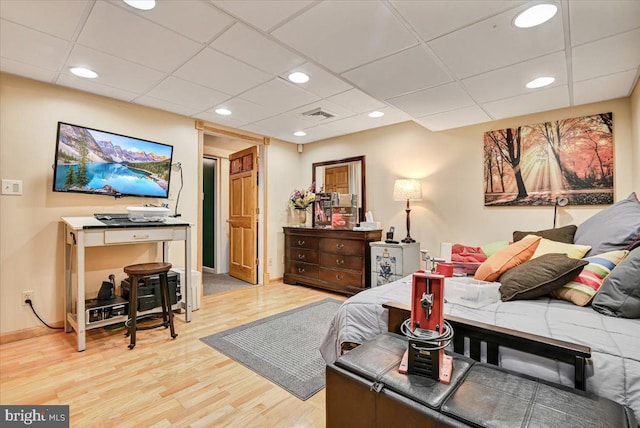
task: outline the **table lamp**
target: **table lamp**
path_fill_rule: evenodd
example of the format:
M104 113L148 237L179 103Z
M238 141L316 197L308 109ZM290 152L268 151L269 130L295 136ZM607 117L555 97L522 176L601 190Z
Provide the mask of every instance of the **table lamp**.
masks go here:
M421 186L419 181L414 179L397 179L394 184L394 189L393 196L396 201L406 201L406 220L407 236L401 241L405 243L411 243L416 242L410 235L410 201L419 201L422 199L421 194Z

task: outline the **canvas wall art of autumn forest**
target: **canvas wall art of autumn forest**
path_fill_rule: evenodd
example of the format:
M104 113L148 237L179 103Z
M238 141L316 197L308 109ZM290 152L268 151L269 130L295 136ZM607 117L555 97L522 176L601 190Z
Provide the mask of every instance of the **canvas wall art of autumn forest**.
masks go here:
M557 197L566 197L571 205L613 204L614 167L613 152L613 116L610 112L486 132L484 136L484 174L485 206L524 205L554 205Z

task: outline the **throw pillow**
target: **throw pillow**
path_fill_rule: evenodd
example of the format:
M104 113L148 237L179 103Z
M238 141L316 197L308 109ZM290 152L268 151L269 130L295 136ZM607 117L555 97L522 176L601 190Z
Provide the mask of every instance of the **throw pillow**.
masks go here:
M640 203L634 191L629 197L614 204L591 217L578 226L574 239L576 244L590 245L593 249L586 255L597 254L615 250L632 250L640 245Z
M531 299L543 296L562 286L576 277L588 263L588 261L572 259L564 254L548 253L535 259L531 259L513 268L501 275L499 279L501 299L505 301Z
M629 253L627 257L606 277L599 291L593 300L592 307L597 311L605 315L627 318L640 318L640 247Z
M527 232L517 231L513 231L513 242L519 241L528 235L533 235L540 236L549 240L571 244L574 242L574 236L577 229L577 225L570 225L558 228Z
M496 252L480 265L474 276L474 279L492 282L499 278L504 272L530 259L537 247L539 242L543 238L533 236L527 237Z
M481 248L487 257L491 257L497 251L507 247L510 243L507 241L495 241L490 243L482 245Z
M531 258L536 258L542 255L552 253L561 253L575 259L581 259L590 250L591 246L564 243L558 242L543 238L541 238L540 242ZM527 235L531 237L535 235Z
M602 285L604 280L618 264L625 258L628 253L626 250L618 250L584 258L589 263L580 274L573 280L551 293L554 297L566 300L579 306L586 306L596 294Z

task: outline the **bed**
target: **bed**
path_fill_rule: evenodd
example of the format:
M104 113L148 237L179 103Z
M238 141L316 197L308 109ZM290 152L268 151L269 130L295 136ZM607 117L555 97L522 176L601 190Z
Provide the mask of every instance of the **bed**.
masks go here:
M497 326L590 348L590 356L585 363L585 390L628 406L634 411L637 419L640 414L640 319L615 318L598 313L590 307L580 307L566 301L548 297L510 302L498 302L479 308L470 308L457 304L445 303L445 317L461 319ZM332 320L320 349L321 354L327 363L335 361L344 348L364 343L381 333L389 330L388 302L396 302L402 305L411 305L411 275L397 281L363 291L345 301ZM574 368L568 364L510 349L501 349L498 366L564 385L575 386ZM481 359L485 360L487 350L483 349Z
M504 241L500 250L493 245L481 248L486 258L477 268L475 279L500 283L500 300L485 306L473 308L450 302L445 303L444 314L457 331L453 341L453 350L479 360L559 384L585 390L627 406L632 409L640 423L640 202L633 192L626 198L597 213L578 226L572 225L540 231L514 231L511 243ZM319 351L327 363L335 361L345 350L363 343L386 331L396 332L399 319L406 316L411 303L412 275L382 286L368 289L349 298L336 313ZM455 279L445 279L445 297L448 282Z

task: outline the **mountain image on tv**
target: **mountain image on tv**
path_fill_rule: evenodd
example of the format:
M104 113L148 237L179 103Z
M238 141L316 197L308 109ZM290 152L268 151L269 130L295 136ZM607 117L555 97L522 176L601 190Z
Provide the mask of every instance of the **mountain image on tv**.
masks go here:
M172 153L172 146L63 123L59 123L54 185L54 191L88 192L97 194L145 196L166 198L168 193Z

